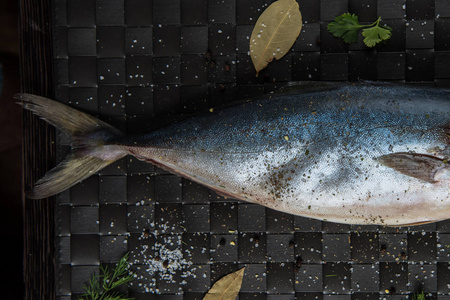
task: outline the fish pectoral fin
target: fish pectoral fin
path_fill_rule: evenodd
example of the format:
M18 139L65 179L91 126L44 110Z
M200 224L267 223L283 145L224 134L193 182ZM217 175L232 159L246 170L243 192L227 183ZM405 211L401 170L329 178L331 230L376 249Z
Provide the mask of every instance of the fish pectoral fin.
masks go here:
M376 159L383 165L389 167L405 175L409 176L431 183L435 183L438 181L436 177L436 173L441 170L449 168L447 163L445 163L442 159L432 156L424 154L402 153L391 153L393 154L384 155Z

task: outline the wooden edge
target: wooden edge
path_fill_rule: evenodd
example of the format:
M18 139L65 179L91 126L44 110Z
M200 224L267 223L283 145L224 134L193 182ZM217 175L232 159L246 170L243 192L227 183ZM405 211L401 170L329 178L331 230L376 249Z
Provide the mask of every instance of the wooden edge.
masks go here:
M56 299L55 278L55 237L54 214L55 206L53 198L38 200L27 199L23 195L24 219L24 267L25 299ZM21 92L31 93L49 97L53 96L52 16L51 5L51 0L19 0L20 68ZM49 169L55 163L54 130L29 112L23 112L23 146L22 150L23 160L23 188L29 187Z

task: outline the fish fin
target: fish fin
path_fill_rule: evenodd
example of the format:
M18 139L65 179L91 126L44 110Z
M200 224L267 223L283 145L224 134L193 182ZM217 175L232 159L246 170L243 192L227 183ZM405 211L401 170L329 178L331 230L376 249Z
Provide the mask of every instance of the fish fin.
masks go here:
M37 181L33 188L25 192L26 196L31 199L38 199L50 197L67 189L90 176L115 161L116 160L105 160L91 156L83 156L77 157L77 154L72 153L67 156L65 160L45 174L45 176Z
M21 105L26 109L29 110L43 119L50 124L69 135L72 135L78 132L83 132L94 131L100 129L107 129L112 132L119 134L121 132L112 126L90 115L53 100L39 96L25 93L23 94L16 94L14 98L22 101L17 103Z
M109 141L114 139L123 134L120 131L108 124L92 116L53 100L35 95L27 94L19 94L14 97L21 100L20 104L26 109L31 111L49 123L70 136L72 144L72 151L68 155L65 160L45 174L43 178L38 181L32 189L26 192L26 196L32 199L36 199L49 197L69 188L110 164L128 154L120 145L109 144Z
M442 159L428 155L424 154L402 153L391 153L393 154L384 155L376 159L383 165L392 168L401 173L405 175L409 176L431 183L436 183L437 181L435 177L436 173L442 169L449 167Z

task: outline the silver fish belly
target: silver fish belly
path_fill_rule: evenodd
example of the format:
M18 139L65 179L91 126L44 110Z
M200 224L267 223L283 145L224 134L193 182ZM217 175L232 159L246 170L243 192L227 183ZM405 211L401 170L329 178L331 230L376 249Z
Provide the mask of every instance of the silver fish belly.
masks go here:
M320 91L314 90L298 93L273 95L219 111L195 117L144 135L121 135L102 123L105 141L87 151L94 158L106 163L130 154L197 182L227 196L259 204L288 213L335 222L352 224L411 225L437 221L450 218L450 169L447 160L450 155L450 92L445 90L414 88L405 86L360 84L356 85L340 85ZM52 189L51 183L53 173L37 185L35 199L44 194L43 189L61 190L64 186ZM94 161L97 170L103 167L100 162ZM56 126L63 127L58 121L49 121ZM36 112L48 120L44 112Z

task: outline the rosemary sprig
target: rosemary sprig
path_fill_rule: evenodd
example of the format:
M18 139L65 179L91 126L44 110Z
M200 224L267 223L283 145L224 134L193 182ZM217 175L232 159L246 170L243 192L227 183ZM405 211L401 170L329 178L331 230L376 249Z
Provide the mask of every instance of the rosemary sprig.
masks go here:
M100 275L96 275L94 274L89 282L89 286L84 287L86 293L81 296L80 300L131 300L135 298L127 298L127 296L115 290L120 286L128 283L133 280L133 274L129 272L129 266L128 262L129 254L127 253L118 262L112 272L111 272L107 266L100 265Z

